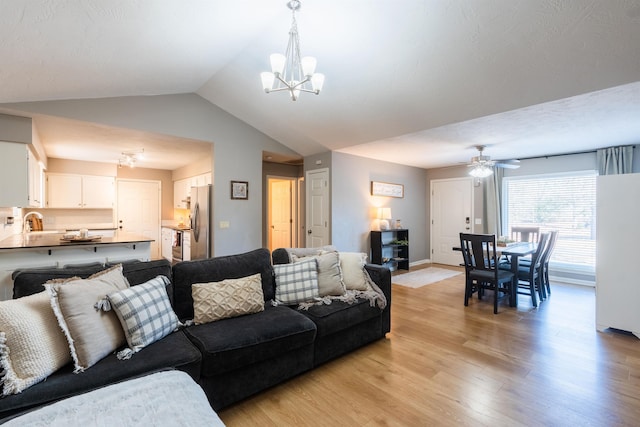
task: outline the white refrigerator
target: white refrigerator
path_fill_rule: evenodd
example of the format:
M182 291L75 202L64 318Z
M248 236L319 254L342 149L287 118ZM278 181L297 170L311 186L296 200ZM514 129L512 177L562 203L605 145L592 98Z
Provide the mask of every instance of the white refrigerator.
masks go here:
M210 258L211 231L210 220L212 209L211 197L212 185L205 185L207 186L191 187L190 204L190 259L193 260Z

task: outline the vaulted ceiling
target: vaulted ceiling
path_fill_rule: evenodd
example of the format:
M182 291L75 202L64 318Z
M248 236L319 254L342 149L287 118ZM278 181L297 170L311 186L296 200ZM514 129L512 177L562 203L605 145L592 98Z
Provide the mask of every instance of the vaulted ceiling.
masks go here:
M297 18L303 55L316 56L319 70L327 76L321 95L304 94L294 103L283 93L264 94L258 74L269 68L268 55L285 50L292 17L285 0L194 1L14 0L0 3L0 103L194 92L304 156L332 150L426 168L459 164L476 154L473 145L488 145L485 154L501 159L565 153L640 142L640 1L636 0L332 0L303 0ZM47 117L40 134L48 151L64 142L73 145L67 123L54 123ZM113 136L114 131L91 125L91 141L83 137L82 144L98 147Z

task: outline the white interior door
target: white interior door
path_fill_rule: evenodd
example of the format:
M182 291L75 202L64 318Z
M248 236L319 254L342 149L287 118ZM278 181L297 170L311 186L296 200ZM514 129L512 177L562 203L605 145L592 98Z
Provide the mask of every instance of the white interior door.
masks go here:
M117 180L117 216L118 220L117 225L119 229L124 231L142 235L154 240L151 243L151 259L158 259L161 257L160 248L160 225L161 221L160 208L160 198L161 190L160 181Z
M329 227L329 189L328 185L329 171L326 167L322 169L307 171L306 176L306 207L307 217L306 222L307 230L306 247L318 247L330 244Z
M460 245L459 232L473 232L473 178L459 178L457 179L431 180L431 262L451 265L459 265L462 261L462 257L459 251L453 251L452 247Z
M293 196L292 185L295 180L274 178L269 178L269 243L269 247L271 251L278 248L287 248L293 246L292 234L293 224Z

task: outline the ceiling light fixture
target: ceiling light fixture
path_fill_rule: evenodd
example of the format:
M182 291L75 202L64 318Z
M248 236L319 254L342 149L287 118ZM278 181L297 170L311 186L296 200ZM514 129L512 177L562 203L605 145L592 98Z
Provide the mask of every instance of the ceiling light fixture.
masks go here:
M325 76L320 73L315 73L316 63L316 58L308 56L301 59L299 42L299 38L295 16L295 12L300 9L301 4L299 0L292 0L287 3L287 7L292 11L292 25L290 30L288 43L285 55L279 54L271 54L270 59L272 71L261 73L261 77L263 88L266 93L288 90L292 100L296 101L301 92L306 92L319 94L323 87Z
M144 149L136 152L121 152L122 157L118 161L118 167L120 168L124 166L129 166L130 168L134 168L137 161L141 159L144 152Z

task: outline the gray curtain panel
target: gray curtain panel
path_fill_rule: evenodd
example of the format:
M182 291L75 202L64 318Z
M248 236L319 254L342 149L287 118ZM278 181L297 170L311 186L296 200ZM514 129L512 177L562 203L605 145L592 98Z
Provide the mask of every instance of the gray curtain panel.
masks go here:
M631 173L632 171L633 150L634 146L621 146L619 147L611 147L597 150L597 160L598 170L600 175L607 175Z

